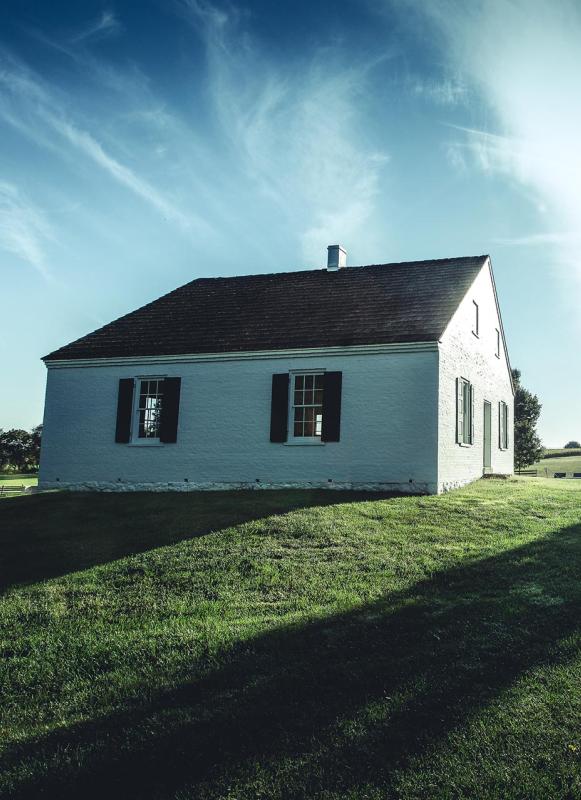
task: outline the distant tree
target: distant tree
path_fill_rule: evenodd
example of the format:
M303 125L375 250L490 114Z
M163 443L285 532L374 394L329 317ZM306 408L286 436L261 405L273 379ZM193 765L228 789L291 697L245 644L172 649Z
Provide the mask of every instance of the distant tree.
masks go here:
M34 468L37 468L40 460L40 453L43 425L41 424L33 428L31 432L31 438L29 452L29 465Z
M581 449L581 443L575 440L572 440L565 444L564 449Z
M517 369L512 369L512 375L515 387L514 410L514 450L515 468L519 470L533 464L541 458L543 451L540 439L536 431L536 427L542 408L537 396L533 394L523 387L521 383L521 372Z
M18 471L25 471L30 457L31 434L24 430L20 429L12 429L1 433L0 450L3 455L3 462Z
M0 470L4 468L8 465L8 453L4 442L4 438L5 432L0 427Z

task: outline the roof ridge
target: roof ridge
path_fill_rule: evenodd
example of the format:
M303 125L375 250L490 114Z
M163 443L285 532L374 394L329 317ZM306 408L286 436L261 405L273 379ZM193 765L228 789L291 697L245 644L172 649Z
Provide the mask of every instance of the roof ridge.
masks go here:
M350 265L333 270L334 274L350 270L359 270L371 268L405 266L417 266L425 264L434 264L458 262L472 262L489 258L489 254L480 254L472 256L457 256L434 259L423 259L394 262L385 262L357 265ZM264 278L272 276L301 275L312 273L318 273L327 271L327 267L318 267L320 268L299 269L260 273L252 273L233 275L202 276L191 280L171 291L167 294L199 281L230 280L254 278Z

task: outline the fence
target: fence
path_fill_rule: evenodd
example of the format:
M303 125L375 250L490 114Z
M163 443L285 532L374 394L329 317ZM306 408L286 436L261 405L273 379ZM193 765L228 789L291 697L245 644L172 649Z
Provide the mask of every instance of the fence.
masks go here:
M554 472L546 468L542 469L532 469L518 470L518 475L528 476L543 477L561 479L581 479L581 472Z
M5 495L22 493L26 491L27 487L24 485L2 484L4 485L0 485L0 496Z

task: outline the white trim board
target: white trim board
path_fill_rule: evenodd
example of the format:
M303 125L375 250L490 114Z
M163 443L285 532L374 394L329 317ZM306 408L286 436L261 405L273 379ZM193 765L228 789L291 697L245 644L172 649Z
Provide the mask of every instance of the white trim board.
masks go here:
M45 365L49 369L80 367L147 365L179 363L277 359L290 357L299 358L307 358L315 356L351 356L390 353L425 352L434 352L438 350L439 341L420 342L327 347L217 353L182 354L170 355L117 357L103 358L68 359L45 361Z

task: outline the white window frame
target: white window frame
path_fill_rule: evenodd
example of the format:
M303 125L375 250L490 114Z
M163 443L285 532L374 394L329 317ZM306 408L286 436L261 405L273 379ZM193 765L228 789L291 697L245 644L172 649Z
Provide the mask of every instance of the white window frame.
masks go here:
M501 355L501 338L499 329L495 329L496 333L496 357L500 359Z
M479 338L479 304L474 300L472 300L475 314L474 320L474 324L472 330L473 335Z
M167 377L164 375L140 375L134 377L133 405L131 423L131 435L130 444L136 446L144 447L153 446L164 446L159 437L139 437L139 409L141 390L141 381L163 381Z
M459 377L457 387L457 403L461 402L461 408L456 410L456 418L457 430L456 435L458 444L463 447L471 447L474 443L474 385L467 379L463 377ZM459 426L458 423L461 418L461 430L458 430Z
M325 444L322 440L322 419L321 422L321 434L313 436L295 436L294 432L295 428L295 416L294 411L296 407L294 403L295 389L295 382L297 377L304 376L313 376L324 375L325 369L298 369L289 371L289 404L288 417L289 421L288 426L289 432L286 444L297 446L305 445L308 446L316 446Z
M509 413L508 404L503 401L499 401L499 448L502 452L508 450L509 444L509 437L508 433L509 421Z

